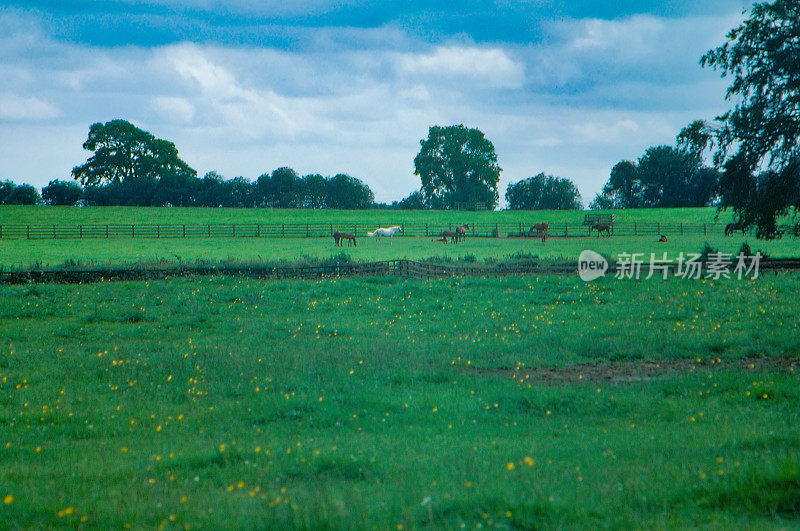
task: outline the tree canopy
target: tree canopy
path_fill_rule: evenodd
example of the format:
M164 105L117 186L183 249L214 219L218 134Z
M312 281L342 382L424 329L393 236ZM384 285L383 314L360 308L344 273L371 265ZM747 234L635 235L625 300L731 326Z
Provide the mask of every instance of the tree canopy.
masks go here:
M508 185L505 196L510 210L563 210L578 209L582 207L580 194L576 186L568 179L555 177L541 173L535 176Z
M715 169L704 166L700 157L692 151L668 146L655 146L647 149L637 162L627 161L620 161L613 167L608 181L590 206L594 208L617 208L674 207L707 206L715 200L720 175Z
M731 76L732 81L725 98L735 102L733 108L711 122L695 121L681 132L679 140L696 152L713 151L714 164L723 169L720 189L723 209L731 206L745 225L757 225L757 237L770 238L777 234L777 218L800 209L800 2L795 0L754 3L748 19L727 34L727 42L703 55L700 61L702 66L719 70L723 77Z
M497 156L493 145L480 130L459 125L446 126L433 126L429 128L428 137L420 141L421 148L414 160L415 174L421 177L422 191L426 204L434 208L452 209L459 204L484 203L489 209L497 206L498 196L497 186L501 170L497 163Z
M196 175L195 171L179 158L177 149L172 142L160 139L124 120L113 120L104 124L96 123L90 126L89 134L83 148L94 153L85 164L75 167L72 171L73 177L84 185L99 185L137 180L155 180L164 176L185 175Z

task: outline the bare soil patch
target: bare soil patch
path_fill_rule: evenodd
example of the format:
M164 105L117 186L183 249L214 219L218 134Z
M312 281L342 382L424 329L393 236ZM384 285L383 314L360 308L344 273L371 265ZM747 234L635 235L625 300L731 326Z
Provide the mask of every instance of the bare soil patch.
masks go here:
M729 371L733 370L758 372L771 371L784 371L800 374L800 359L796 356L778 356L772 357L729 359L720 358L617 361L582 363L569 366L533 368L523 366L512 368L489 369L469 366L464 369L472 374L507 376L515 379L553 385L583 382L604 382L618 383L651 381L668 378L673 375L686 374L695 371Z

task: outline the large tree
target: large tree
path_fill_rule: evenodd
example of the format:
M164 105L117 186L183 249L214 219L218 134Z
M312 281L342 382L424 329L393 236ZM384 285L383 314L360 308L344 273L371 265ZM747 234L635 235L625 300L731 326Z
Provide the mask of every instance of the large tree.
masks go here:
M113 120L104 124L96 123L91 125L87 141L83 144L83 148L94 153L85 164L75 167L72 171L73 177L84 185L99 185L139 180L156 180L162 176L186 174L193 176L197 173L178 157L178 151L173 143L165 140L159 139L124 120Z
M590 205L591 208L628 208L705 206L711 204L716 198L719 176L715 169L704 166L700 157L694 151L668 146L655 146L647 149L637 162L621 161L613 167L608 181L601 192Z
M580 209L582 205L580 193L575 185L568 179L555 177L541 173L535 176L508 185L506 192L506 198L510 210L561 210Z
M707 52L700 60L702 66L720 70L723 77L730 76L732 81L725 98L735 102L733 108L710 123L699 121L693 123L681 132L679 139L695 151L714 150L714 161L723 171L720 188L723 209L730 206L745 224L757 226L757 237L770 238L777 233L777 219L791 212L797 213L800 208L800 3L796 0L777 0L755 3L750 12L750 17L727 34L727 43Z
M497 163L497 156L493 145L480 130L459 125L445 127L437 126L430 127L428 137L420 141L421 148L414 160L415 174L421 177L422 189L427 204L436 208L453 208L460 204L467 205L482 203L493 209L497 204L498 198L497 186L501 170Z
M71 181L51 180L47 186L42 189L42 198L45 203L49 205L68 206L73 206L79 202L83 197L83 189L76 183Z

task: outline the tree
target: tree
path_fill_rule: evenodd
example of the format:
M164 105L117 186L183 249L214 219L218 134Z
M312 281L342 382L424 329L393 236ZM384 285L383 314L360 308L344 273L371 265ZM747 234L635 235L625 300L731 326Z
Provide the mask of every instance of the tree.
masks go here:
M436 208L454 208L458 203L465 204L483 203L493 208L497 205L498 197L497 186L501 170L497 163L497 156L493 145L480 130L459 125L447 126L430 126L428 138L420 141L421 148L414 160L415 174L421 177L423 195L427 204Z
M402 210L422 210L427 208L423 193L419 190L413 192L398 202L397 203L396 207Z
M613 167L608 181L590 206L599 209L621 209L628 208L705 206L711 204L716 197L719 181L719 174L715 169L706 167L702 163L702 159L691 150L675 148L670 146L655 146L647 149L637 162L621 161Z
M368 186L358 179L345 174L338 174L328 180L326 186L326 199L325 203L328 208L342 209L363 209L370 208L374 202L374 195Z
M533 177L509 184L505 196L511 210L561 210L580 209L582 205L580 193L575 185L568 179L555 177L541 173Z
M301 185L302 193L302 207L316 209L325 208L326 204L326 192L327 180L321 174L310 174L303 177Z
M73 178L85 185L99 185L137 180L155 180L165 175L187 174L196 175L195 171L179 158L177 149L172 142L156 138L151 134L138 128L124 120L113 120L104 124L96 123L91 125L87 140L82 147L94 153L85 164L75 167L72 171Z
M9 180L0 181L0 204L6 204L6 201L11 195L17 186L15 183Z
M47 186L42 189L42 198L45 203L50 205L67 206L73 206L79 202L83 197L83 190L76 182L57 180L51 180Z
M41 199L38 190L30 184L23 184L14 187L13 189L4 200L4 204L11 205L35 205L39 203Z
M695 122L683 130L679 136L696 151L714 150L714 162L723 172L720 187L722 208L732 208L744 225L755 225L757 238L770 238L777 234L777 219L793 211L796 215L800 206L800 81L800 2L794 0L754 3L748 19L727 34L727 43L704 54L700 61L701 66L720 70L723 77L730 75L733 80L726 93L726 100L735 100L734 107L711 123Z

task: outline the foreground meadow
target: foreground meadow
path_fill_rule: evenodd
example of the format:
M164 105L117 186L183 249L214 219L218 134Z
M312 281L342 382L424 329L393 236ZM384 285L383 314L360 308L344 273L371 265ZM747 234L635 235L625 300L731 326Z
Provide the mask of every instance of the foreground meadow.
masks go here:
M600 281L586 285L576 278L454 279L428 282L381 278L314 282L195 278L156 282L0 286L0 491L2 522L13 527L85 526L94 527L388 527L685 526L758 527L795 525L800 515L800 389L795 366L800 345L796 275L780 274L749 281Z

